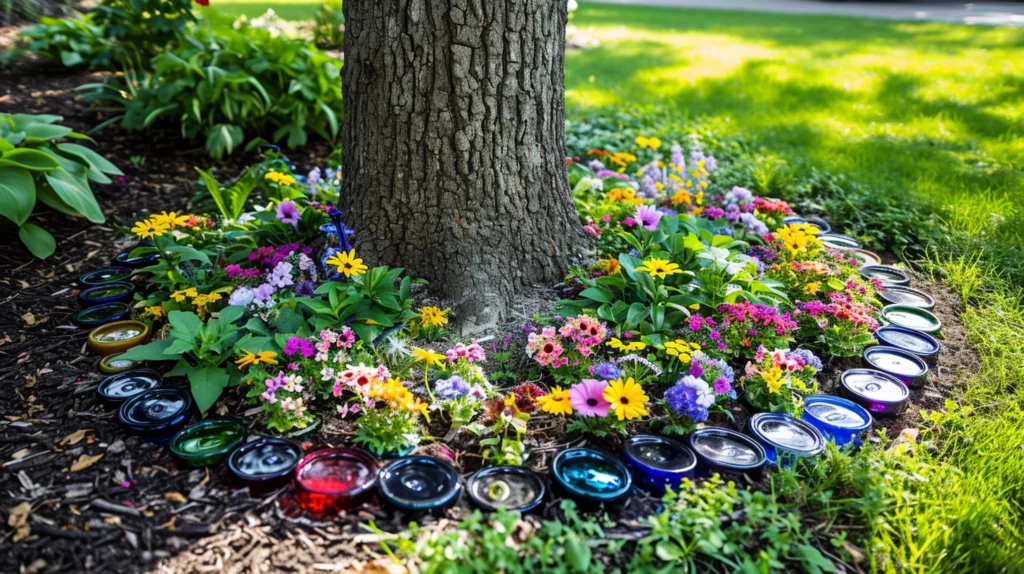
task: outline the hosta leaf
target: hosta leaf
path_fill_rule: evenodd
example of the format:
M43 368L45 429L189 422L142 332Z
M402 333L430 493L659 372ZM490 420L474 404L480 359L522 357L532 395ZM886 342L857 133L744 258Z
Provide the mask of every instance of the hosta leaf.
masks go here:
M25 223L31 214L36 201L36 193L34 180L28 171L21 168L7 166L0 168L0 214L6 217L19 226Z
M32 254L40 259L44 259L52 255L56 247L56 243L52 235L44 229L31 223L26 223L19 229L19 237Z
M5 166L19 167L33 171L47 171L55 169L60 166L57 160L50 155L42 151L33 149L18 148L4 153L0 158L0 166Z

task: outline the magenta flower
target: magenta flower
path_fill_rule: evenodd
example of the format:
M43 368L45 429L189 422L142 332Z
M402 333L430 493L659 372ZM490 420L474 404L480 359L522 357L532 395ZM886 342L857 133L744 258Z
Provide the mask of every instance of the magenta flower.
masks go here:
M644 229L648 231L654 231L657 227L659 222L663 215L663 214L652 207L645 205L638 206L634 215L635 218Z
M584 379L579 383L570 387L569 392L570 404L579 415L585 417L607 417L611 404L603 398L603 394L608 385L606 381L591 379Z
M276 218L283 223L293 225L299 222L300 216L297 205L293 201L287 200L280 203L276 211Z

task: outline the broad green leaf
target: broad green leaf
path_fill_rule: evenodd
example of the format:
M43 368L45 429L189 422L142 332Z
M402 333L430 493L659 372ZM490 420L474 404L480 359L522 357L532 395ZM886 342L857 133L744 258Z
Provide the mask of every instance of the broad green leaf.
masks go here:
M230 381L230 377L224 369L218 367L209 366L205 367L187 369L187 375L195 402L200 411L204 413L214 404Z
M180 359L177 355L172 355L164 354L164 352L173 342L169 339L159 339L146 344L133 347L124 353L121 357L122 358L134 361L171 361Z
M244 142L244 136L242 128L236 125L228 124L216 124L209 130L206 145L207 150L211 157L219 159L226 155L230 155L235 148L241 147Z
M580 294L580 296L602 303L612 303L612 298L606 290L596 287L591 287L583 290Z
M106 219L98 205L85 176L87 169L79 164L75 164L81 171L70 172L64 168L44 172L44 176L56 194L66 203L93 223L103 223Z
M61 151L79 158L86 162L89 166L105 174L121 176L123 172L117 168L114 164L93 150L82 145L70 143L59 143L56 147Z
M230 213L226 206L219 182L210 174L195 166L195 171L199 174L208 192L213 199L223 217L230 218Z
M648 308L641 303L636 303L630 304L626 319L626 326L631 328L639 323L648 313Z
M0 214L6 217L20 226L26 222L31 214L36 201L36 189L32 176L28 171L21 168L7 166L0 168Z
M33 171L47 171L57 169L60 165L57 160L50 155L42 151L34 149L18 148L4 153L0 158L0 166L10 166L19 167Z
M72 132L72 129L64 126L38 123L27 126L23 130L26 135L26 141L31 142L32 140L47 141L63 137Z
M37 200L55 210L68 215L78 215L77 211L66 203L59 197L55 193L48 183L43 182L36 188Z
M196 314L191 312L172 310L168 315L168 320L172 328L171 335L176 338L190 341L194 341L199 335L203 326L202 322Z
M78 53L73 51L63 50L60 53L61 62L66 67L75 67L85 62L84 58Z
M44 229L32 223L24 223L19 230L19 238L25 245L33 255L40 259L45 259L52 255L56 247L56 243L52 235Z
M241 318L244 313L244 308L240 306L229 306L218 312L218 320L224 323L231 324Z
M192 247L184 245L179 245L175 244L164 249L169 253L180 254L183 261L199 261L208 265L211 263L209 257L204 253Z

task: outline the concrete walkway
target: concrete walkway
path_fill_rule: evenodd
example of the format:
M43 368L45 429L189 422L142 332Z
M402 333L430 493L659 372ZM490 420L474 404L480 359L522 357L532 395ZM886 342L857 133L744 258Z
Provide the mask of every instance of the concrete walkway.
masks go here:
M964 24L1024 27L1024 3L980 3L974 4L930 2L849 2L818 0L586 0L593 2L615 4L716 9L784 13L841 15L883 19L918 21L932 21Z

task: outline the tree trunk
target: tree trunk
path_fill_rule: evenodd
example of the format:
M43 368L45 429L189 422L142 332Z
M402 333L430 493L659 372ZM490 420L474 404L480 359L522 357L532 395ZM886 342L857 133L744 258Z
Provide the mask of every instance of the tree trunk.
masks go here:
M453 307L465 332L489 326L505 313L516 294L529 285L558 282L586 242L569 190L564 161L564 34L567 16L566 0L345 0L345 35L343 155L345 171L341 200L346 222L356 230L357 253L372 263L405 267L411 275L428 279L433 291Z

